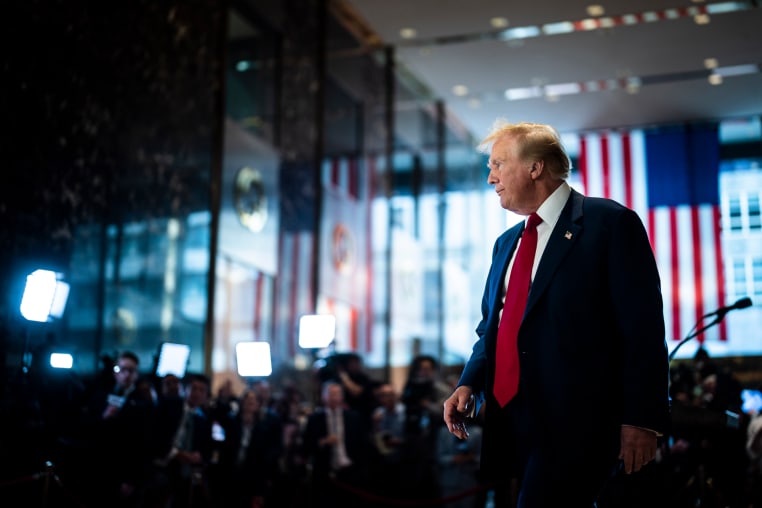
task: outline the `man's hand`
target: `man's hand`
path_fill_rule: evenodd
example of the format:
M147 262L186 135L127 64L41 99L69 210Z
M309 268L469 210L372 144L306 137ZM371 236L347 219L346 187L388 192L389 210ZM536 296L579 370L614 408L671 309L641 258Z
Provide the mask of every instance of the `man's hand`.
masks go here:
M473 407L474 399L472 389L467 386L459 386L453 393L444 403L444 410L443 417L449 431L454 435L460 439L466 439L469 435L465 425L465 420L470 414Z
M622 460L625 473L630 474L638 471L649 462L655 458L657 446L657 437L656 433L650 430L628 425L622 425L621 430L621 445L619 459Z

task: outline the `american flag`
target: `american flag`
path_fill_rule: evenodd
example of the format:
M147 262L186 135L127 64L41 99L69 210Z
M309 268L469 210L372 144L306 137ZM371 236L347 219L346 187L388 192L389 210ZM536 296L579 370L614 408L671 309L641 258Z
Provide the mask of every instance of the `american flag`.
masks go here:
M370 209L373 192L372 186L375 163L374 158L335 157L324 161L320 169L323 188L323 201L319 261L316 257L314 241L314 197L307 184L313 182L312 167L293 163L281 171L289 177L282 179L281 194L283 202L281 206L282 226L278 241L279 266L275 284L274 333L276 348L279 353L291 357L298 351L298 321L303 315L319 313L333 313L337 319L336 346L340 351L371 351L371 326L370 311L372 304L370 287L372 274L370 235L371 222ZM353 271L337 271L333 258L332 241L334 230L340 223L353 237ZM320 270L318 294L314 294L312 283L314 270Z
M293 358L297 351L298 331L298 323L301 316L315 313L316 296L313 292L312 283L315 266L314 231L315 201L314 175L315 169L313 164L302 162L283 162L281 169L281 176L279 190L279 208L281 220L278 236L278 267L274 285L273 332L273 357Z
M312 290L312 275L314 255L313 233L307 229L297 231L282 231L279 237L279 247L280 259L274 297L275 302L273 319L275 324L274 339L274 347L279 357L293 358L297 351L298 331L298 323L301 316L315 313L315 300Z
M691 333L695 325L701 326L702 316L725 305L725 286L721 242L719 198L719 138L716 126L707 125L646 130L618 131L585 134L580 137L579 164L581 182L585 195L611 198L636 211L646 227L661 276L667 340L681 340ZM727 340L727 328L723 322L696 337L699 342L706 340Z
M370 243L372 186L375 169L374 158L334 157L323 163L322 178L324 193L321 228L320 293L320 308L327 313L335 315L337 323L336 340L337 350L363 352L371 351L369 327L371 303L369 299L371 279L371 247Z

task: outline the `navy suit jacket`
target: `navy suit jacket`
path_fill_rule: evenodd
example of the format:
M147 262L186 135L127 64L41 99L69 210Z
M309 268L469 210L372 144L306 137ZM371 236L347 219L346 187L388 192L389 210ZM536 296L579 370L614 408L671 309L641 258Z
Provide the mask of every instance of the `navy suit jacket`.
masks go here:
M520 361L520 396L506 406L506 411L521 403L522 426L548 446L564 450L572 464L584 458L594 461L609 460L614 464L618 455L621 424L627 424L665 432L669 421L668 366L659 275L644 227L636 213L610 200L586 197L573 190L544 250L533 281L518 338ZM484 435L484 450L490 449L498 434L515 431L490 425L490 412L499 410L492 394L497 330L507 267L524 226L522 222L502 234L496 241L481 306L482 318L476 329L478 338L458 384L470 386L479 399L487 403Z

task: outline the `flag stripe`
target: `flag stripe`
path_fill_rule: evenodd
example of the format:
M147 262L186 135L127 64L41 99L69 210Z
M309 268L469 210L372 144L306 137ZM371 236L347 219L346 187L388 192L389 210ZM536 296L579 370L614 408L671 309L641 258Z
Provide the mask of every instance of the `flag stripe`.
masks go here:
M366 280L366 290L365 294L366 298L365 307L365 351L369 352L373 351L373 285L373 272L372 227L372 212L373 200L375 196L374 181L376 173L376 158L372 156L367 159L367 168L365 185L366 191L365 197L366 209L366 233L365 237L366 247L366 261L364 269Z
M262 336L262 332L261 328L262 324L262 307L263 297L264 273L260 271L257 271L255 281L255 285L254 289L255 293L255 302L253 326L254 336L254 340L261 340Z
M585 193L589 195L588 168L589 163L587 159L588 145L587 136L580 138L580 152L579 157L580 177L583 188Z
M625 201L624 203L628 208L635 209L635 205L633 195L632 168L632 158L631 151L630 136L626 134L622 136L623 156L624 181L625 191Z
M358 335L358 310L354 307L350 307L350 349L353 351L357 351L359 346Z
M612 197L610 181L611 175L609 164L609 138L605 136L601 138L601 155L600 153L602 175L601 173L602 183L602 195L608 197Z
M606 173L604 186L608 188L606 195L615 200L624 204L626 200L627 191L626 187L627 183L624 168L624 162L626 157L623 140L620 136L608 136L604 138L607 146L606 150L605 161L607 166L604 172Z
M284 234L281 229L278 235L278 245L277 249L279 261L279 265L275 278L273 292L273 298L274 304L272 312L273 318L273 335L271 343L272 352L276 356L282 355L282 345L284 344L283 335L283 327L281 321L281 298L284 292L282 289L284 266L282 261L284 258Z
M286 334L289 355L293 356L296 351L293 330L296 322L298 311L297 307L298 303L299 279L297 275L299 271L299 263L300 253L299 236L295 235L292 240L291 264L289 268L291 274L291 278L289 288L289 301L287 319L286 325L287 335Z
M282 232L279 242L280 259L281 263L276 280L275 295L274 299L276 304L273 310L276 342L280 354L291 357L297 353L298 337L297 333L299 320L302 315L314 313L314 297L311 289L314 252L312 244L312 235L309 231Z
M702 239L699 220L699 209L696 207L690 207L691 217L691 226L693 237L693 254L694 264L693 269L695 289L694 293L695 297L694 303L695 313L695 317L694 321L697 323L701 320L702 314L704 297L703 278L702 266L703 262L702 255ZM698 339L703 340L703 336Z
M681 301L680 286L681 288L679 257L679 245L677 221L677 212L675 208L668 208L669 227L668 230L669 236L670 268L672 296L671 297L672 305L673 327L673 339L677 339L682 337L680 323L680 305Z
M356 158L353 157L348 160L348 178L347 187L349 196L355 199L359 198L358 197L358 164Z
M715 205L711 207L711 217L712 231L714 234L714 248L713 252L716 253L714 265L715 271L715 277L709 280L715 280L717 283L716 293L718 301L714 304L716 309L726 305L724 295L726 295L725 288L725 279L723 265L721 237L720 232L721 232L720 223L721 225L720 207ZM728 339L727 323L723 320L719 325L719 339L724 341Z

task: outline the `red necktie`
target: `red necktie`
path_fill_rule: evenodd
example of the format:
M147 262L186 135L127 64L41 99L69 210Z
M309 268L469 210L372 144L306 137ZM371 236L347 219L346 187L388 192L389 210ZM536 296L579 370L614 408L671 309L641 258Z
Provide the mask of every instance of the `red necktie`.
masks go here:
M506 292L502 315L498 329L495 364L495 376L493 392L501 407L506 405L517 393L519 380L519 361L517 347L517 340L518 332L524 313L531 281L531 276L537 244L537 225L543 221L537 214L531 214L528 220L519 245L511 271Z

